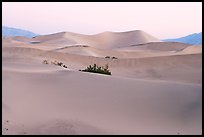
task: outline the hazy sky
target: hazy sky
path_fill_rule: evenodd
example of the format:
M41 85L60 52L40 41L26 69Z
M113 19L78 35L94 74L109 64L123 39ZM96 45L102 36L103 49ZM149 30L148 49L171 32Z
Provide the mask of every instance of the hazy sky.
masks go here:
M99 33L105 31L112 31L119 32L133 30L142 30L160 39L180 37L193 33L197 33L202 31L202 3L200 2L139 2L78 2L32 2L2 2L2 23L4 26L13 27L29 30L36 33L41 34L45 34L58 32L63 31L67 31L85 34L94 34Z

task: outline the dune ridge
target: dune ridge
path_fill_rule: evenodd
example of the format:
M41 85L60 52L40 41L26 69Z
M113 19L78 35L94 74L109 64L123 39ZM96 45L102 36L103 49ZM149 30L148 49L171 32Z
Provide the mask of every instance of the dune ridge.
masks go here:
M78 44L82 44L103 49L110 49L115 48L128 46L129 45L146 43L151 42L156 42L160 41L160 40L143 31L139 30L134 30L136 31L122 32L105 32L93 35L88 35L80 34L69 32L61 32L53 34L37 36L29 40L32 41L37 41L41 43L53 44L55 45L60 43L62 45ZM21 41L27 41L28 43L29 39L28 38L25 40L25 38L21 37L19 37L14 39Z

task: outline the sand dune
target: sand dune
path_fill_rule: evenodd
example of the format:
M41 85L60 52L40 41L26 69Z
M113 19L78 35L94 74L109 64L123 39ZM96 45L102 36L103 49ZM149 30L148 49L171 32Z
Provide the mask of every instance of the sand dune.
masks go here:
M23 37L3 38L2 47L2 64L3 98L2 112L3 110L2 134L6 135L11 134L29 134L33 135L46 134L60 135L81 134L171 134L202 134L202 51L202 47L173 42L161 42L157 39L142 31L132 31L128 32L105 32L94 35L85 35L68 32L57 33L28 39ZM95 63L102 66L108 64L113 76L77 71ZM49 63L55 61L63 62L68 68L65 68ZM42 60L47 60L49 64L44 64ZM111 58L104 58L109 55Z
M73 45L75 46L70 46L59 48L53 49L53 51L65 53L68 53L77 55L81 55L97 57L102 57L104 58L108 56L111 58L111 57L126 58L139 58L146 57L161 56L172 55L172 53L167 51L168 52L153 51L149 51L147 50L143 51L139 51L135 50L129 51L111 50L103 49L98 49L98 48L81 45Z
M47 35L38 36L29 40L31 41L43 43L50 44L58 45L56 44L65 45L70 45L77 44L88 45L92 47L95 47L103 49L112 49L120 47L124 47L135 44L141 44L151 42L156 42L160 41L160 40L150 35L143 31L139 30L134 30L136 31L122 32L105 32L93 35L86 35L69 32L63 32ZM22 38L19 37L18 40L16 37L15 40L24 41L28 42L29 41L27 38L26 40Z
M62 32L60 33L59 33L47 35L38 36L32 39L34 41L38 41L42 43L52 44L57 45L55 44L60 44L64 45L69 44L75 44L77 43L74 39L66 37L66 32Z
M61 70L55 71L47 69L47 72L23 72L7 70L3 69L3 102L6 106L3 107L3 134L202 134L202 125L200 122L202 118L201 113L202 96L201 85L187 84L168 82L141 80L110 76L106 76L72 71L68 70ZM116 84L118 86L112 86Z
M202 47L200 46L189 46L191 45L175 42L154 42L150 43L135 45L130 46L121 48L117 48L113 50L108 49L100 49L93 47L92 47L85 45L78 45L68 46L60 48L54 49L59 52L76 54L81 55L91 56L100 57L113 56L121 58L139 58L148 57L163 56L174 55L185 54L189 54L202 53Z
M99 47L105 47L107 49L113 49L115 48L124 47L135 44L139 44L151 42L157 42L160 40L150 35L143 31L139 30L134 30L136 31L122 32L106 32L98 34L94 36L95 38L101 45L96 46Z
M15 47L7 47L3 49L3 55L7 58L11 58L10 61L14 58L20 58L24 59L25 57L31 59L37 58L40 63L45 59L57 60L65 63L71 68L75 70L81 69L91 64L95 63L99 65L103 65L108 64L114 75L118 76L122 76L136 78L155 79L175 81L191 82L196 83L202 83L202 77L201 75L202 71L202 53L194 54L185 54L181 55L161 56L150 57L138 58L125 58L111 59L107 59L103 57L97 57L78 55L71 54L51 51L46 51L38 49L31 48Z
M21 36L16 36L12 38L13 40L22 42L29 43L32 39L33 38L29 38Z
M202 53L202 46L191 46L187 47L180 52L180 54L187 54L198 53Z
M198 48L193 50L193 48L189 48L186 53L185 49L191 45L175 42L153 42L133 45L129 42L137 43L139 38L132 41L133 37L137 37L138 32L142 31L133 31L131 32L119 32L115 33L111 32L105 32L100 34L94 35L81 35L73 33L66 33L68 32L47 35L45 36L39 36L33 39L20 37L15 37L11 39L6 39L3 45L9 46L16 47L16 46L23 47L35 48L45 50L51 50L59 52L75 54L82 55L90 56L99 57L113 56L123 58L139 58L146 57L165 56L170 55L187 54L202 53L198 52ZM102 41L99 39L106 39L106 37L111 40ZM145 37L143 33L139 36ZM85 44L76 44L78 43L87 43ZM121 41L126 44L119 43ZM77 41L73 41L74 38ZM100 44L100 47L96 46ZM82 38L83 40L79 42Z
M149 42L151 43L147 43L135 45L131 45L123 48L119 48L118 50L131 50L129 51L136 50L151 50L155 51L153 50L162 51L174 51L178 52L178 51L182 50L187 47L191 45L177 42Z
M113 56L121 58L140 58L147 57L164 56L173 55L186 54L190 54L201 53L202 51L202 47L189 48L187 52L186 52L188 45L180 43L176 43L166 42L168 43L162 42L158 42L143 44L141 44L137 46L130 46L122 48L112 49L114 50L106 49L102 49L94 47L91 47L87 45L77 44L69 45L67 46L59 44L54 45L50 44L42 43L38 43L34 44L21 42L10 39L6 39L3 43L3 47L22 47L40 49L48 51L53 51L72 54L89 56L100 57L104 57L108 56L113 57Z

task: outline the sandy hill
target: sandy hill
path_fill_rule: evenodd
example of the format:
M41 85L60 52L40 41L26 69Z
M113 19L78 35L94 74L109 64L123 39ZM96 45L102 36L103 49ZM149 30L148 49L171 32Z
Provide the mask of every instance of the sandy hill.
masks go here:
M23 42L26 43L31 43L29 42L33 39L32 38L28 38L23 36L16 36L12 38L12 40L17 41Z
M39 49L22 47L3 47L3 57L10 58L11 60L15 60L13 56L19 59L24 59L25 57L28 59L38 59L40 63L43 59L57 60L61 61L67 64L71 69L78 70L84 68L89 65L95 63L103 66L108 63L111 70L115 76L121 76L134 78L149 79L156 79L170 81L178 81L194 83L202 83L202 77L201 75L202 71L202 53L190 54L184 54L178 55L180 54L172 55L159 55L159 56L155 54L150 56L146 55L143 58L141 54L139 58L129 58L107 59L103 57L99 57L87 56L76 54L57 52L55 50L47 51ZM85 53L90 52L94 53L94 51L87 49Z
M66 36L67 34L67 32L61 32L59 33L58 33L46 35L39 36L32 39L32 41L36 41L42 43L52 44L57 45L70 45L78 43L73 39Z
M11 61L4 62L3 73L3 123L2 134L175 134L202 134L202 85L171 82L165 82L133 79L121 77L108 76L78 72L70 70L63 70L61 67L46 65L31 61L26 63L22 62L15 63Z
M52 134L128 134L202 134L202 47L189 45L175 42L161 42L142 31L131 31L129 32L106 32L94 35L85 35L67 32L53 34L31 38L18 37L8 38L3 38L2 47L2 109L2 134ZM88 66L95 64L104 67L107 63L112 74L111 76L93 73L79 71L79 69L84 69ZM67 68L54 64L55 61L65 64ZM110 58L104 58L109 55ZM43 61L47 60L48 64ZM118 58L112 58L114 56Z
M202 53L202 46L190 46L186 48L181 51L180 54L187 54L198 53Z
M127 50L131 51L140 50L149 50L156 51L154 50L159 51L173 51L177 52L182 50L186 48L187 47L191 46L192 45L176 42L149 42L151 43L146 43L142 44L132 45L122 48L118 48L118 50Z
M95 35L94 34L94 38L98 41L100 41L100 44L104 46L101 47L111 48L115 49L113 48L126 47L135 44L142 44L150 42L157 42L160 40L156 38L143 31L139 30L134 30L136 31L120 32L106 32Z
M48 35L38 36L34 38L31 39L31 41L35 41L43 43L59 45L70 45L79 44L86 45L103 49L112 49L120 47L124 47L136 44L142 44L150 42L157 42L160 40L150 35L143 31L139 30L134 30L136 31L120 32L105 32L93 35L86 35L69 32L62 32Z

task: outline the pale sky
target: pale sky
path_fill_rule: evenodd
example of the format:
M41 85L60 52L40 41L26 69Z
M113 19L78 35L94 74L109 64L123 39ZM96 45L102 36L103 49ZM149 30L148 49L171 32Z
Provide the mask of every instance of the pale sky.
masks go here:
M54 2L2 2L2 22L3 26L13 27L23 29L29 30L35 33L40 34L47 34L59 32L64 31L72 32L84 34L95 34L107 31L121 32L125 31L138 30L142 30L160 39L181 37L187 35L194 33L198 33L202 31L202 2L58 2L60 3Z

